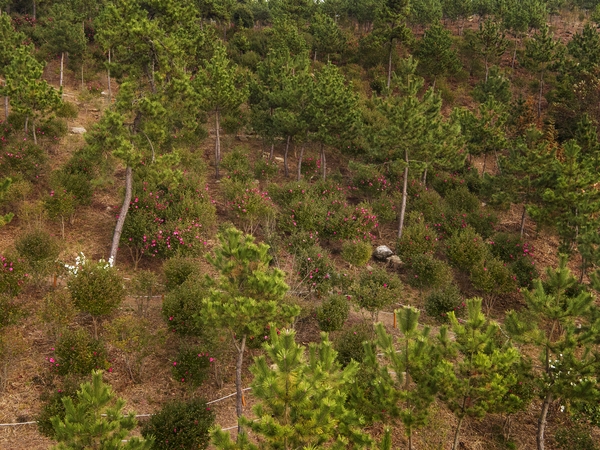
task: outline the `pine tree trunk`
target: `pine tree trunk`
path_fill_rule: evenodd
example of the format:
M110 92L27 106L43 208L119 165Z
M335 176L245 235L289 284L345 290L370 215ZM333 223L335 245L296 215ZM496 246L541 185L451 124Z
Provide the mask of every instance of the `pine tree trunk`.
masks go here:
M487 153L488 152L484 153L484 158L482 170L482 178L485 173L486 169L487 157Z
M323 180L326 180L326 158L325 154L324 147L323 143L321 143L321 158L322 172L322 176Z
M111 50L109 47L108 54L108 61L109 65L107 69L107 77L108 91L108 95L109 105L111 102L112 95L111 84L111 75L110 71L111 57Z
M114 231L111 248L109 260L114 265L116 264L117 252L126 216L130 205L132 194L132 168L127 165L126 172L126 183L125 196Z
M32 119L32 130L33 134L34 144L37 145L37 137L35 123Z
M464 419L464 415L459 418L459 419L455 432L452 450L457 450L458 448L460 430Z
M538 103L538 118L542 117L541 116L541 107L543 92L543 87L544 83L543 80L544 76L544 72L542 70L540 78L540 85Z
M391 40L390 43L390 48L388 60L388 65L387 84L387 89L389 89L391 85L391 79L392 65L393 45L393 40Z
M425 187L427 180L427 178L428 168L426 166L424 170L422 182Z
M301 147L300 154L298 159L297 170L297 181L300 181L301 179L301 168L304 150L304 143Z
M217 107L215 115L216 132L215 151L215 163L216 177L218 180L220 176L219 172L220 156L221 155L220 148L220 130L219 132L220 124L220 113Z
M94 339L97 340L98 340L97 322L97 318L96 316L92 316L93 325L94 335Z
M83 92L84 86L84 64L82 61L81 70L81 89Z
M269 161L272 161L274 157L274 143L272 143L270 148Z
M518 41L515 37L515 43L512 60L511 63L511 68L514 69L515 67L517 53L517 49Z
M520 228L520 237L523 238L525 225L526 219L526 205L523 205L523 209L522 214Z
M408 150L405 150L405 159L406 165L404 171L403 192L399 219L398 232L398 240L402 237L406 207L407 197L408 175L409 170L408 161Z
M4 96L4 105L5 121L8 117L9 111L9 98L8 96Z
M61 215L61 236L64 241L65 238L65 220L64 216Z
M284 155L284 172L285 178L289 178L288 158L288 154L291 137L288 134Z
M538 428L536 438L537 450L545 450L545 430L547 418L548 411L552 400L552 393L548 393L545 398L543 403L541 412L538 421Z
M244 335L242 339L241 343L238 348L238 354L236 364L236 413L238 418L242 416L243 412L242 395L243 397L242 378L242 373L243 359L245 347L246 339L246 335ZM241 425L238 425L238 433L243 433L243 429Z
M37 8L37 4L36 0L33 0L33 10L32 17L35 21L36 20Z
M62 90L63 84L64 64L64 52L61 52L60 72L60 75L59 86L61 89L61 100L63 96Z
M28 126L29 120L29 116L27 116L25 122L24 127L24 131L27 135L28 131Z

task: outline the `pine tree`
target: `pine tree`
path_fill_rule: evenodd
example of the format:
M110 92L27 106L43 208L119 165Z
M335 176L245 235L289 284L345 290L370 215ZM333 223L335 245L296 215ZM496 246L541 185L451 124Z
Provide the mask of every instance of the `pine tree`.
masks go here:
M508 46L508 41L505 37L504 33L501 29L500 24L491 19L487 18L484 23L480 23L478 31L475 34L475 38L472 44L475 48L475 51L483 57L485 69L485 81L487 81L489 74L489 65L499 60L506 50Z
M410 36L410 31L406 24L407 18L410 12L409 0L382 0L377 11L376 21L373 33L381 37L388 47L387 82L387 88L390 89L392 78L392 66L393 56L396 49L396 43L399 41L408 41Z
M72 398L65 396L62 400L66 413L63 421L56 415L51 420L58 445L51 448L55 450L82 450L92 448L102 450L143 450L151 448L152 440L142 440L136 437L128 437L130 432L136 427L135 413L131 412L127 415L123 415L122 410L125 404L124 400L120 398L114 401L114 393L109 385L103 384L101 371L93 371L92 376L92 381L81 384L81 388L77 393L77 400L75 404ZM129 439L123 444L125 438Z
M546 269L546 281L536 280L533 289L525 292L526 310L521 313L512 311L508 313L505 323L508 332L525 343L535 345L538 349L541 366L536 380L538 393L543 402L538 421L537 439L537 450L545 450L545 432L548 412L553 401L560 400L564 402L579 400L585 402L594 401L599 392L596 377L600 362L592 347L600 336L600 330L595 323L590 323L594 297L577 283L567 266L568 261L566 255L561 255L558 269Z
M314 60L317 61L317 55L322 54L326 56L328 62L331 54L341 53L344 49L346 45L346 38L339 26L331 17L317 12L311 20L310 31L314 38L313 47Z
M6 69L10 64L13 58L14 53L17 48L22 45L25 39L25 35L15 30L12 23L11 16L4 13L0 13L0 74L4 79L6 76ZM4 100L4 112L5 120L8 116L9 98L5 95ZM3 80L3 84L6 85L6 80Z
M467 300L467 318L464 324L459 323L453 311L448 314L452 330L456 336L456 341L446 341L446 357L437 368L436 372L440 384L439 391L441 398L458 419L455 431L452 450L458 450L460 431L465 417L483 418L487 413L503 411L505 404L513 404L507 393L517 382L515 370L520 360L520 353L512 345L499 345L499 325L488 320L481 311L482 301L479 297ZM452 361L450 357L456 353L458 357Z
M200 323L220 329L232 338L232 343L237 354L236 369L236 385L237 399L236 410L238 417L242 416L242 367L247 338L251 336L264 336L266 327L272 322L280 326L291 321L299 312L299 307L282 302L289 287L284 281L284 274L281 270L269 267L270 256L268 254L269 246L265 244L256 244L252 235L246 235L234 228L229 228L218 235L220 245L216 249L213 256L208 257L209 262L220 274L216 280L208 298L203 299L204 313L194 318Z
M217 178L219 178L219 167L221 156L220 121L221 114L225 112L237 109L246 99L248 95L248 90L247 83L240 75L235 65L233 65L227 56L225 47L221 44L217 44L211 59L207 61L202 75L195 78L193 85L196 91L205 103L205 108L214 114L215 120L215 131L216 135L215 144L215 173Z
M237 445L230 442L229 433L218 430L213 434L216 447L224 449L243 448L251 449L266 448L288 450L302 448L345 448L350 444L357 448L364 448L371 442L370 437L360 430L362 422L346 404L347 393L354 380L359 365L354 361L342 369L336 359L336 352L326 334L322 333L322 342L310 345L307 353L305 348L295 342L296 331L286 329L278 331L273 323L271 327L270 340L264 347L268 359L264 356L258 356L250 370L253 374L252 391L254 397L259 401L253 409L256 420L240 417L240 423L249 428L261 441L260 447L238 439Z
M433 24L425 33L421 41L419 41L415 55L419 60L419 65L425 74L433 76L433 87L435 87L437 77L458 72L462 68L456 51L452 49L452 40L450 31L446 30L439 22Z

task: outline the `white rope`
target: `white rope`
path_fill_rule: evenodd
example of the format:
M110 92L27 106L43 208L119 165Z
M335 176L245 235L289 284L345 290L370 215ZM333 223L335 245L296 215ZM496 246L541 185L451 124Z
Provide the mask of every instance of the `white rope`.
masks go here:
M238 393L233 393L223 397L206 403L209 404L215 403L220 401L231 397L237 394ZM244 391L251 390L251 387L247 387L249 388L242 389L242 393Z
M37 422L35 421L31 421L27 422L13 423L8 423L0 424L0 426L15 426L22 425L37 424Z

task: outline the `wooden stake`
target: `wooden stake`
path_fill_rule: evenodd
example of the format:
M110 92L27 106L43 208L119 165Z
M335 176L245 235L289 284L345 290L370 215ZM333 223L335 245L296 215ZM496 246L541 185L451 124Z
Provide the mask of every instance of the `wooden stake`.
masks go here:
M396 315L396 311L394 311L393 318L393 328L397 328Z
M161 294L161 301L164 302L164 294L165 293Z
M246 407L244 406L246 406L246 402L244 394L242 392L242 406Z

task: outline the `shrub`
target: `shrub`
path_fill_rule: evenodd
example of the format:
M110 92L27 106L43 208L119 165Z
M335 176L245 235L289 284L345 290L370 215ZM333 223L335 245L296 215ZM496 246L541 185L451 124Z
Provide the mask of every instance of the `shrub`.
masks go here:
M254 175L255 179L262 180L270 180L276 176L278 171L278 167L276 161L270 161L264 158L260 158L254 165Z
M94 322L94 335L97 339L97 321L99 317L108 315L116 309L125 298L125 290L123 284L123 279L112 265L102 260L97 263L88 262L82 254L76 261L76 266L69 266L70 275L67 282L67 286L75 305L78 309L91 315Z
M464 185L465 181L459 176L455 174L451 174L446 172L441 171L433 174L433 176L428 177L434 190L442 196L446 196L448 192L449 192Z
M63 191L72 197L75 205L90 205L92 200L93 192L93 188L89 174L77 172L73 173L63 170L53 172L52 177L51 184L55 191Z
M227 170L228 177L233 180L244 183L250 181L253 177L253 173L251 169L250 162L247 155L248 149L244 148L236 147L229 152L225 153L221 161L220 166Z
M570 426L562 426L556 430L554 438L557 445L557 449L562 450L598 450L599 447L591 434L591 428L578 424Z
M352 285L350 291L352 297L352 301L359 307L365 309L371 313L373 319L376 320L379 312L384 308L391 305L401 297L402 284L397 276L389 273L385 269L373 268L375 269L363 271Z
M23 142L4 148L0 153L0 173L11 178L19 177L28 181L34 182L47 172L47 159L46 154L42 148L30 142Z
M52 337L57 338L72 322L77 314L77 310L67 289L60 289L49 292L43 299L39 312L39 317Z
M345 262L357 267L366 265L371 258L372 252L372 247L369 242L361 241L344 241L342 248L342 253L341 255Z
M201 348L197 347L181 349L175 358L172 362L172 373L175 380L188 384L195 388L201 385L208 375L210 368L210 363L214 361L214 358L210 357L208 352L204 352Z
M166 285L165 286L168 293L181 285L190 277L199 273L198 263L191 258L181 257L174 257L167 260L163 265L163 269L166 281Z
M454 211L458 212L469 213L473 212L479 209L480 205L480 201L475 195L470 192L466 186L463 185L448 192L445 197L446 204Z
M447 313L453 311L458 315L465 306L465 304L458 288L454 284L450 284L445 287L434 290L428 294L425 300L425 312L431 317L441 322L447 322Z
M504 262L497 258L493 257L482 261L474 266L471 271L470 278L474 288L480 291L484 294L484 298L488 312L492 307L494 302L497 297L512 292L516 289L516 278Z
M411 286L421 289L428 288L439 288L452 282L453 276L452 270L448 264L429 255L418 255L413 258L411 262L408 277L408 281Z
M39 413L36 419L38 431L43 435L52 439L55 437L55 431L51 421L52 417L57 416L60 420L64 420L66 412L62 399L64 397L68 397L72 399L75 405L77 404L77 391L79 386L75 379L69 377L64 380L61 387L55 390L43 392L40 398L42 405Z
M539 272L535 266L533 261L528 257L523 257L518 259L510 265L510 268L515 275L517 283L520 287L524 287L528 288L531 287L533 281L539 277Z
M25 271L23 262L12 255L4 255L0 254L0 292L1 292L12 297L18 295L28 279L29 275Z
M148 270L140 270L135 275L132 281L132 287L133 291L136 295L136 302L139 316L144 316L148 311L150 305L151 299L161 292L161 286L159 282L159 279L155 272Z
M5 327L16 323L18 319L22 314L22 312L18 305L15 303L11 297L5 294L0 294L0 330Z
M275 206L267 192L263 192L257 187L249 188L246 184L239 182L224 180L223 185L227 200L227 205L231 213L246 232L251 234L255 232L260 225L269 230L273 226L276 213Z
M72 119L77 118L78 114L78 109L76 104L67 101L63 101L61 105L57 111L57 116L63 118Z
M510 268L515 275L518 285L522 287L529 287L533 280L540 276L531 258L534 250L531 244L522 241L519 235L506 233L497 233L491 239L489 245L492 254L506 263L510 264Z
M471 227L467 226L461 230L456 231L447 241L446 248L446 253L452 264L462 270L469 271L477 264L489 256L489 250L487 246L483 241L482 237Z
M377 217L379 224L387 224L395 222L397 218L397 206L396 206L399 202L397 197L393 195L389 196L385 195L371 200L369 204L374 215Z
M191 277L178 286L167 293L162 306L162 314L165 321L170 332L177 333L184 336L203 336L208 332L205 328L199 324L199 321L195 320L194 316L202 313L202 299L208 295L209 285L205 278Z
M489 237L495 232L495 228L498 222L498 218L496 214L492 211L488 211L484 209L479 208L479 209L467 214L466 217L466 223L475 229L477 233L481 235L485 240Z
M409 225L403 229L402 238L397 241L396 250L399 257L404 261L409 262L415 257L425 255L433 255L438 239L436 231L428 226L421 217L416 222Z
M341 331L334 341L334 345L335 349L338 353L337 358L340 363L344 366L348 365L353 360L360 362L364 361L365 351L363 346L363 342L372 340L373 334L372 326L363 323L352 326Z
M58 256L60 250L56 241L49 233L41 229L37 229L26 233L15 242L15 246L17 251L27 264L31 270L32 275L38 280L46 276L52 271L55 261Z
M215 415L204 399L195 398L187 401L174 401L166 404L147 421L142 427L141 433L146 438L155 437L153 448L160 450L183 449L206 449L210 442L210 430L214 423Z
M418 192L408 203L408 207L410 211L414 211L423 215L423 217L426 223L434 223L439 221L443 212L443 203L442 199L438 193L431 189Z
M70 374L85 375L96 369L104 369L108 368L107 355L104 344L100 341L93 338L86 330L80 328L73 331L69 330L64 332L57 341L54 353L54 357L48 357L47 359L51 369L60 375L66 375Z
M308 248L299 255L296 261L298 275L301 281L306 284L309 290L321 293L326 292L334 286L335 274L335 268L326 250L317 245Z
M73 195L67 193L65 189L60 189L56 191L52 190L44 199L44 208L50 219L60 221L61 227L61 235L64 240L65 235L64 231L65 221L73 215L75 211L76 203Z
M318 233L309 231L297 230L289 236L287 240L288 244L288 251L291 253L298 253L303 251L313 246L317 246L319 243Z
M66 121L61 118L52 117L42 123L38 130L38 135L41 137L46 137L55 140L62 137L66 135L68 131L68 126Z
M383 174L381 174L377 166L371 164L367 164L351 161L348 166L352 174L352 184L354 188L364 195L370 198L377 196L386 191L390 187L390 183Z
M316 314L320 329L327 332L340 330L348 317L350 306L345 295L332 295L325 299L322 304L317 310Z

